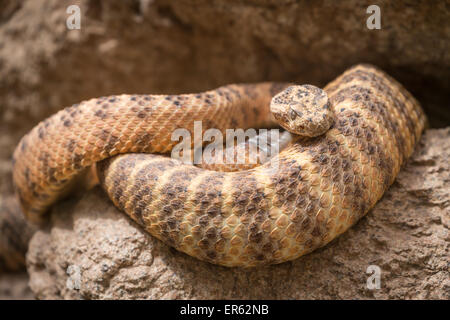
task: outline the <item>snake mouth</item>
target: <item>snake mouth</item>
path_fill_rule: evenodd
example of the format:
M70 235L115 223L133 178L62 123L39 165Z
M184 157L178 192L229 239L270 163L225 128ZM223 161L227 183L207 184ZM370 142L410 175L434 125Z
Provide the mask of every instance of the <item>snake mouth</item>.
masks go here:
M304 116L303 112L295 109L290 106L287 112L277 111L278 112L272 111L273 116L278 122L281 127L293 134L303 136L305 132L305 126L301 123L299 123L299 119L300 119Z

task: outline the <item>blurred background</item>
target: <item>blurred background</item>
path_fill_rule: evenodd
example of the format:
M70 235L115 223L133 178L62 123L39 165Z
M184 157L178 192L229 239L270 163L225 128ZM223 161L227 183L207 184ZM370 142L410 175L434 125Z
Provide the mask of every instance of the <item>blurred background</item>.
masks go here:
M216 0L123 0L111 1L89 0L0 0L0 196L4 203L12 194L10 158L15 146L22 135L47 116L64 107L89 98L122 93L180 93L201 91L234 82L289 81L323 86L353 64L364 62L376 65L398 80L419 99L429 117L431 126L436 128L450 126L450 1L374 1ZM366 22L370 15L366 10L371 3L380 7L381 29L369 29ZM70 5L77 5L81 10L80 29L69 30L66 23L71 14L66 11Z

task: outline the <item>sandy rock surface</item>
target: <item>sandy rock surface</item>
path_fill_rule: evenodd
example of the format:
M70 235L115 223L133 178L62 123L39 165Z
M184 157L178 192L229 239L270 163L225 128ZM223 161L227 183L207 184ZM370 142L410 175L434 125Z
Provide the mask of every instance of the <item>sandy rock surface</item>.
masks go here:
M450 247L450 196L448 192L450 185L450 128L437 130L433 129L427 131L414 155L399 175L395 183L371 212L347 232L322 249L292 262L255 269L224 268L202 262L174 250L149 236L110 203L101 189L97 188L80 199L63 202L53 210L50 228L36 233L31 242L27 259L31 288L38 298L115 299L290 299L373 299L450 299L449 251ZM367 268L372 265L381 269L380 289L367 289Z

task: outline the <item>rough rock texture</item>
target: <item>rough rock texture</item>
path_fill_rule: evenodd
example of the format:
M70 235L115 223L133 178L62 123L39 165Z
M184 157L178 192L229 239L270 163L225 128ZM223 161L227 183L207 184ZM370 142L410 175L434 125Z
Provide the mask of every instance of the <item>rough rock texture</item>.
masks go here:
M296 261L255 269L229 269L202 262L174 250L148 235L115 208L100 189L96 188L79 200L71 200L60 204L53 211L50 229L37 232L31 241L27 260L31 288L38 298L128 299L133 298L166 299L221 299L225 298L266 299L328 299L332 298L357 299L450 299L450 232L450 162L450 128L428 130L415 153L394 184L371 212L346 233L325 247ZM366 282L369 275L365 273L370 264L381 267L381 289L367 290Z

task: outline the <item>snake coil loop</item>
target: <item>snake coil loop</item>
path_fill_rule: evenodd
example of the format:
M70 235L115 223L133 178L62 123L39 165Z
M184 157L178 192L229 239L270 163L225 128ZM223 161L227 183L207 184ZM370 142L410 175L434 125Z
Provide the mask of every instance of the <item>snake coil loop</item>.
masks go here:
M264 83L249 85L230 85L199 94L169 95L122 95L92 99L65 109L43 121L22 139L14 153L13 176L16 192L27 218L39 222L50 206L64 194L79 173L96 163L100 183L117 208L125 212L152 235L181 251L203 260L226 266L250 266L279 263L296 258L326 244L345 231L372 208L395 178L404 162L411 154L422 133L426 119L418 102L396 81L373 66L358 65L345 72L322 90L310 85L288 87L284 84ZM160 155L169 152L175 145L170 135L175 129L184 128L193 133L195 121L202 120L205 129L216 128L223 133L228 128L254 128L274 125L272 114L284 128L298 135L289 145L270 161L247 170L228 172L206 170ZM279 165L277 170L270 170L274 160Z

